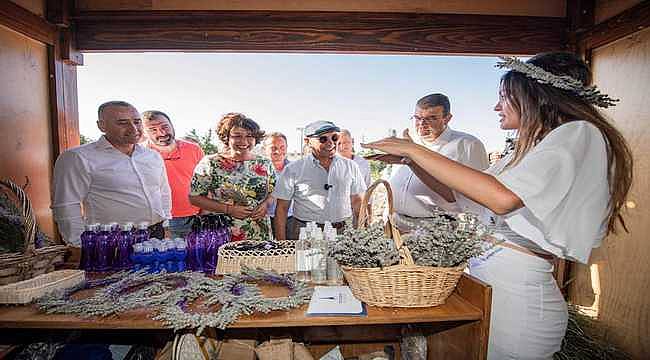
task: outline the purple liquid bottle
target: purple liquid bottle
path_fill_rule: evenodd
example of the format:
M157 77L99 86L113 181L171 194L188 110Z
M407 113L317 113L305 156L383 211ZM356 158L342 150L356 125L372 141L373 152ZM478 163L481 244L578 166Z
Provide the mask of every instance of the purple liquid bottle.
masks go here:
M142 223L139 223L136 232L135 230L134 242L137 243L141 243L145 241L149 240L149 231L148 229L149 223L145 222L141 222Z
M96 262L96 240L98 227L94 224L85 225L85 231L81 234L80 238L81 246L81 252L80 269L88 271L94 271L95 266Z
M95 269L97 271L101 271L101 272L110 270L110 261L112 260L112 256L111 252L115 249L111 247L111 225L106 224L101 226L101 230L97 236L96 245L96 257L97 261Z
M127 270L131 268L132 263L130 257L132 253L132 245L134 242L134 235L132 231L133 227L133 223L126 223L122 226L122 230L117 238L116 255L114 263L114 270Z
M121 235L121 229L119 224L115 222L110 223L111 230L110 243L111 250L109 256L109 262L110 270L120 270L119 265L117 262L117 252L118 242Z

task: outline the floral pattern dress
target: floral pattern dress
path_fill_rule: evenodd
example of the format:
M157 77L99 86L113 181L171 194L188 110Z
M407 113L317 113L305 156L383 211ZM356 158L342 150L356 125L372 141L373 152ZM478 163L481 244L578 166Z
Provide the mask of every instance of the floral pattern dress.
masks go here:
M276 180L276 174L271 161L258 155L255 159L238 162L220 155L220 154L205 156L195 168L191 184L190 194L194 196L201 195L224 204L235 205L241 205L254 208L264 201L268 195L272 193ZM271 226L269 214L264 218L258 220L246 219L237 219L227 216L232 220L231 233L231 241L248 240L267 240L271 238Z

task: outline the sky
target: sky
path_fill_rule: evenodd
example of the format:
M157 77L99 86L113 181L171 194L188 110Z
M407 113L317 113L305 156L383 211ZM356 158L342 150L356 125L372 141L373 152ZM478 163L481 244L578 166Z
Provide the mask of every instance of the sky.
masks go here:
M81 134L96 140L101 134L96 125L97 107L107 100L123 100L131 103L140 111L159 109L169 115L179 138L194 129L202 133L215 126L220 117L227 112L241 112L253 119L266 131L280 131L288 137L289 152L298 149L298 128L317 120L328 120L350 130L357 143L383 138L389 134L389 129L400 131L412 124L409 118L413 113L416 100L427 94L441 92L450 97L452 118L450 128L470 133L483 141L488 152L503 149L506 133L499 129L498 117L493 110L502 71L494 68L495 57L400 55L263 54L227 53L88 53L84 55L84 65L77 68L80 127Z

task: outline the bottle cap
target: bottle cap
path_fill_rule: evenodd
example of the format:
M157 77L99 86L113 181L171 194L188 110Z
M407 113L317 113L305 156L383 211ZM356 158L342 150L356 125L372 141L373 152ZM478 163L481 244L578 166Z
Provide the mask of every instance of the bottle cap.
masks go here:
M175 241L175 248L179 250L183 250L187 248L187 245L185 240L183 239L178 239L178 237Z
M150 245L152 244L145 244L144 242L142 243L141 243L143 251L143 252L147 253L149 252L153 252L153 246Z

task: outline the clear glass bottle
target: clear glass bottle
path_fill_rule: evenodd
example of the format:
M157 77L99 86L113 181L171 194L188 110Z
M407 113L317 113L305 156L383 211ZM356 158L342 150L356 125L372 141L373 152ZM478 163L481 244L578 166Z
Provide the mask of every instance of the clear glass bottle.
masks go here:
M299 237L296 243L296 279L302 281L310 281L311 277L310 266L308 260L308 254L311 247L310 244L307 233L307 227L300 228Z
M329 285L343 285L344 281L343 273L338 263L334 257L327 256L327 281ZM336 241L337 234L336 229L330 227L325 233L326 234L325 239L328 249L331 249Z
M327 280L327 244L324 238L323 233L317 226L312 236L312 250L311 263L312 267L311 272L311 281L316 284L325 284Z

